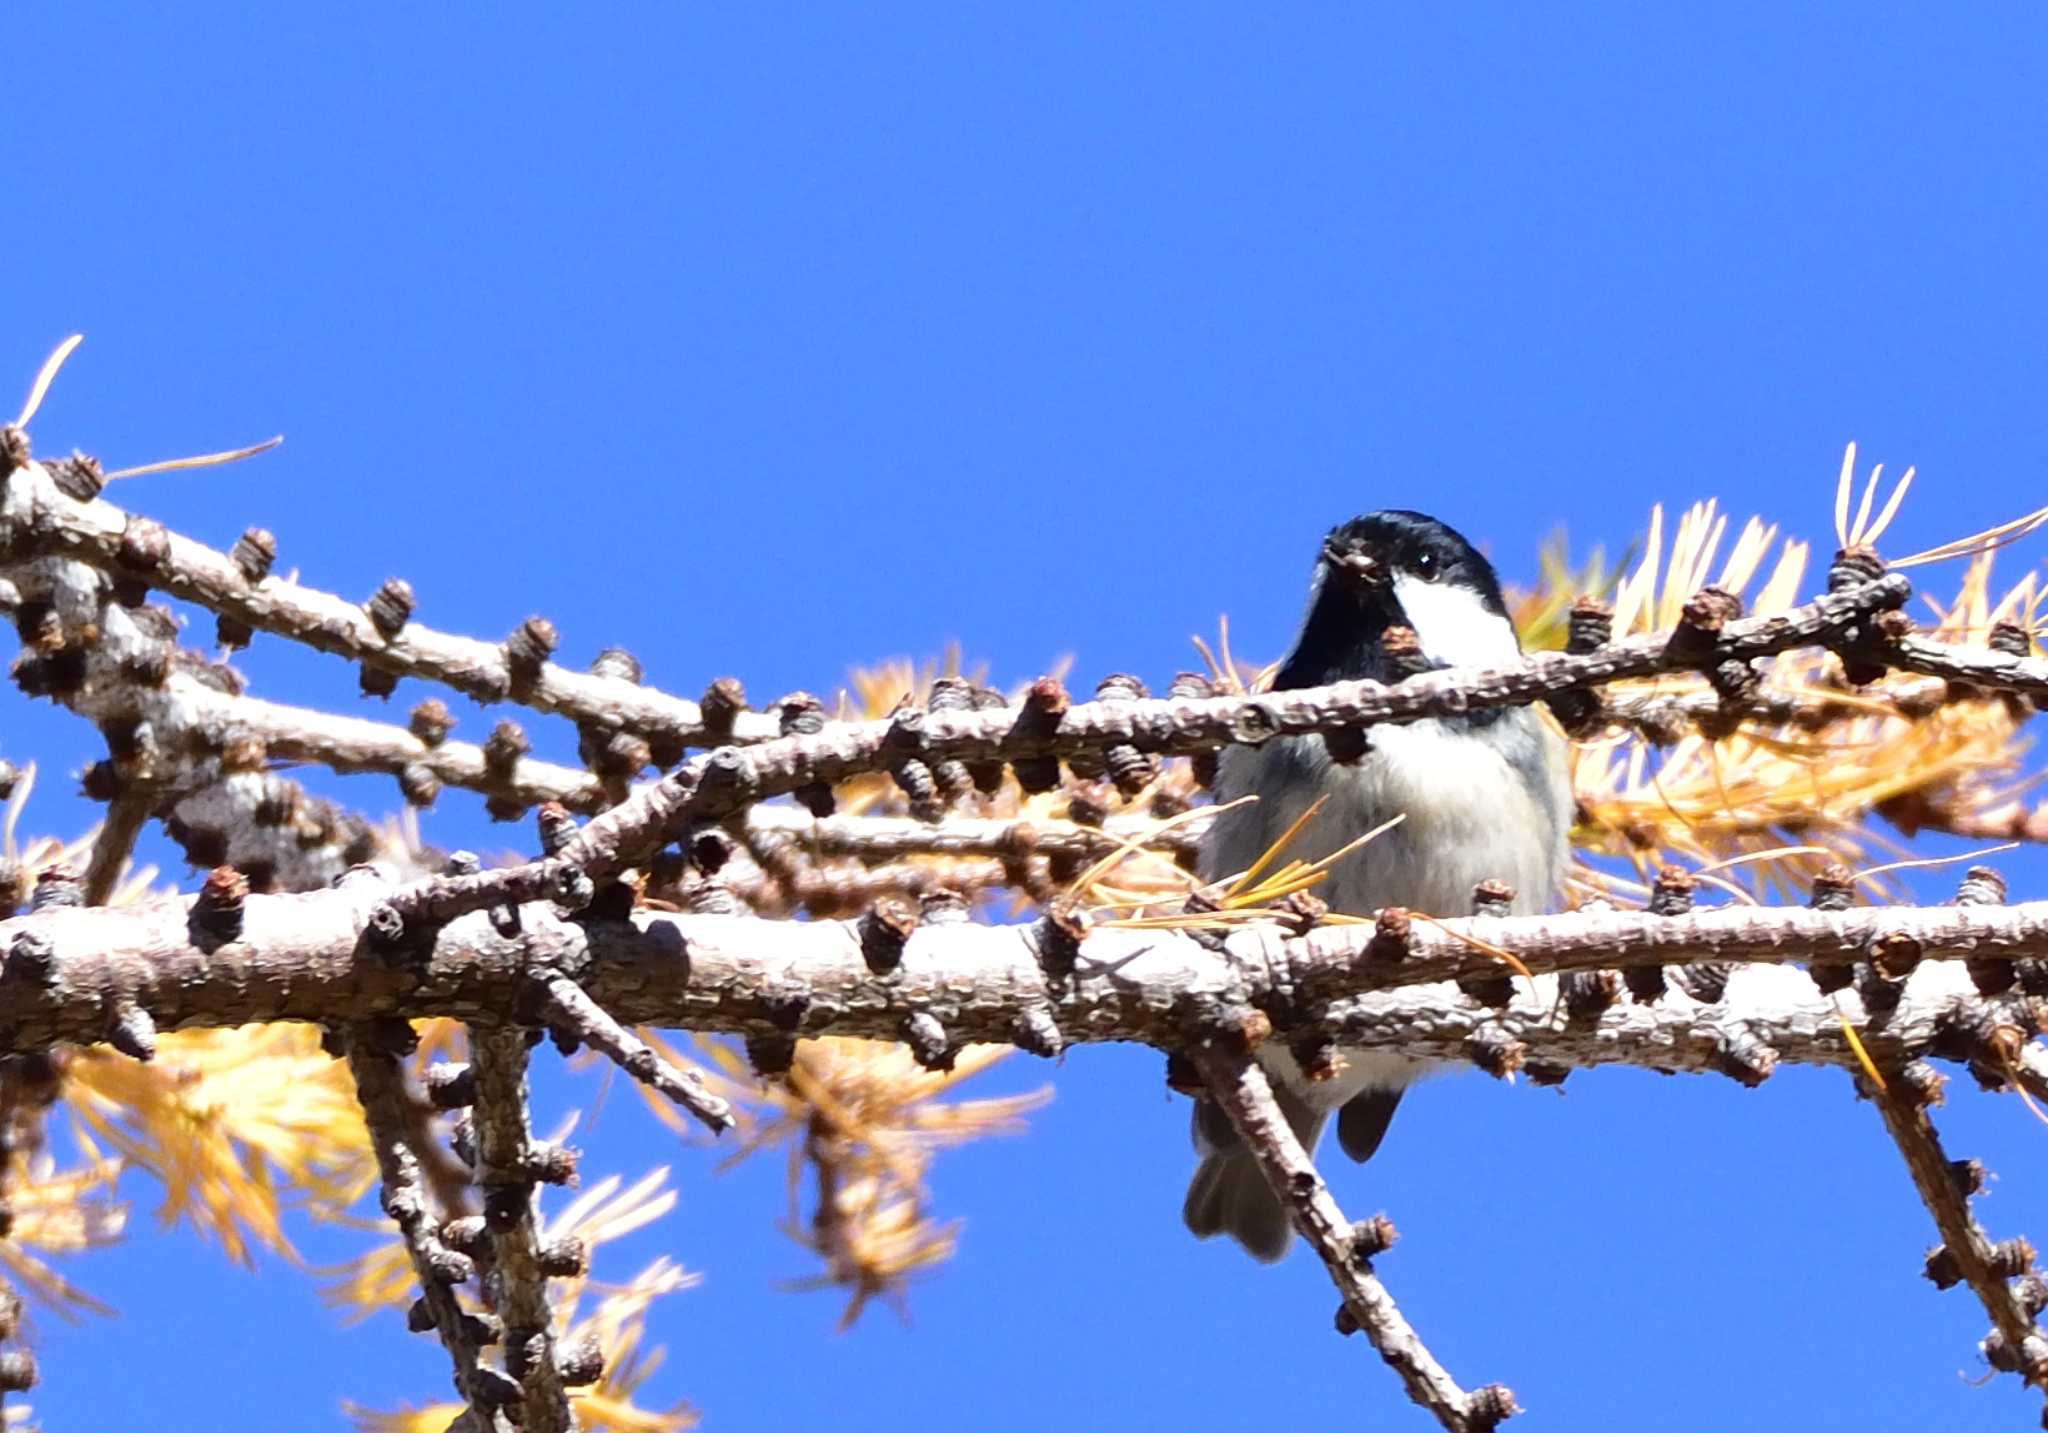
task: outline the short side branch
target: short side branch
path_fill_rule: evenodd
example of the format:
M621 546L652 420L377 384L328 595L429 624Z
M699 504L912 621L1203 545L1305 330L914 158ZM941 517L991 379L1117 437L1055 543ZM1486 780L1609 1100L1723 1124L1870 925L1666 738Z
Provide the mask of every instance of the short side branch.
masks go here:
M139 781L130 784L111 803L92 848L85 877L85 900L88 905L105 905L112 896L134 850L137 841L151 814L156 798L155 791L147 784Z
M1322 1260L1352 1320L1402 1380L1411 1398L1428 1410L1449 1433L1482 1433L1516 1411L1510 1392L1496 1385L1472 1393L1460 1387L1429 1351L1370 1268L1369 1257L1357 1247L1354 1232L1277 1105L1264 1072L1249 1054L1211 1044L1192 1046L1187 1053L1257 1161L1272 1190L1288 1210L1295 1227Z
M616 1020L565 974L551 972L542 977L540 990L548 1023L600 1051L636 1079L656 1089L700 1121L717 1135L734 1124L730 1104L706 1089L699 1074L677 1068Z
M1992 1321L1998 1351L1985 1350L1996 1366L2017 1371L2027 1382L2048 1393L2048 1343L2007 1280L2023 1270L2012 1267L1975 1219L1926 1109L1912 1095L1903 1071L1893 1071L1885 1089L1871 1092L1885 1125L1903 1157L1917 1191L1943 1237L1944 1247L1934 1257L1945 1261L1978 1298ZM2024 1241L2014 1241L2024 1251Z

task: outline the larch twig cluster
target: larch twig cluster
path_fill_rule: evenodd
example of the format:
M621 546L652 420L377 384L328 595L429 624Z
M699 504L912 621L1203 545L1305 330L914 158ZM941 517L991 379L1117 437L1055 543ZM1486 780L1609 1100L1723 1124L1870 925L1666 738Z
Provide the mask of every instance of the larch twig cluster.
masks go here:
M1598 1063L1720 1074L1753 1086L1784 1061L1841 1067L1876 1104L1942 1237L1929 1277L1970 1286L1991 1318L1987 1360L2048 1391L2048 1347L2033 1322L2045 1299L2025 1240L1991 1241L1970 1212L1983 1171L1946 1156L1928 1119L1938 1060L1961 1064L1980 1084L2048 1097L2048 901L2007 902L1995 871L1974 867L1946 906L1853 905L1854 872L1816 868L1807 904L1697 906L1709 870L1657 869L1638 910L1593 897L1557 916L1498 917L1483 887L1471 916L1336 923L1307 895L1231 910L1186 876L1205 816L1193 801L1219 747L1314 733L1354 760L1381 724L1540 701L1579 739L1716 740L1759 728L1816 734L1848 721L1912 723L1975 702L2015 728L2048 693L2048 669L2023 625L2000 617L1983 647L1921 634L1904 612L1912 584L1847 538L1821 596L1747 615L1734 591L1700 581L1653 631L1588 597L1572 610L1563 647L1505 666L1282 692L1184 673L1161 699L1120 675L1080 702L1049 677L1012 696L949 674L890 711L832 716L805 692L756 708L729 678L692 700L661 693L615 648L578 673L557 664L555 627L535 617L495 644L427 627L412 586L394 578L358 604L277 574L278 539L254 527L223 553L112 504L92 459L36 462L20 424L0 430L0 602L22 637L14 682L94 723L108 744L85 784L109 809L81 875L60 864L0 871L0 1084L64 1047L102 1042L144 1061L168 1032L285 1020L316 1024L353 1071L384 1194L420 1291L411 1322L447 1345L466 1428L568 1429L601 1370L593 1341L566 1343L548 1282L587 1270L588 1247L546 1238L533 1193L573 1167L567 1153L532 1137L526 1098L528 1047L543 1035L599 1052L714 1132L737 1117L724 1097L635 1026L741 1036L763 1079L786 1077L797 1042L845 1036L899 1042L928 1070L948 1071L967 1045L1005 1044L1045 1057L1094 1041L1140 1041L1168 1053L1170 1082L1209 1090L1230 1115L1342 1295L1339 1331L1362 1333L1444 1428L1472 1433L1517 1411L1506 1387L1462 1388L1433 1357L1373 1271L1392 1224L1347 1220L1275 1107L1252 1051L1285 1040L1309 1068L1339 1043L1456 1060L1549 1083ZM575 723L582 768L537 759L517 722L463 743L443 702L423 701L403 725L258 700L226 657L185 649L157 593L208 609L227 653L263 631L354 662L371 697L407 677ZM316 799L272 767L279 760L391 775L412 807L467 789L505 819L538 809L535 854L491 870ZM2044 837L2038 811L1933 780L1869 799L1897 825ZM157 820L207 875L191 895L109 905L138 835ZM427 1018L466 1025L468 1066L441 1066L422 1092L406 1061ZM427 1159L425 1100L457 1116L454 1163ZM974 898L1003 889L1033 911L1010 924L969 920ZM1773 686L1771 661L1798 653L1824 678Z

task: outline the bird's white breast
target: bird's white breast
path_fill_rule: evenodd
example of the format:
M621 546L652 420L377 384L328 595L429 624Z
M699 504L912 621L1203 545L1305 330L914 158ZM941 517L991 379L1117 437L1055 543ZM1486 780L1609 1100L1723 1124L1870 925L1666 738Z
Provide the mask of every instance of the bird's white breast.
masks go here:
M1254 748L1228 748L1220 758L1216 794L1220 803L1251 794L1257 802L1223 813L1205 846L1204 875L1215 880L1246 868L1321 795L1328 799L1282 856L1314 861L1397 815L1402 822L1337 863L1318 892L1336 911L1363 915L1392 904L1444 917L1467 914L1478 882L1498 878L1515 887L1517 913L1539 911L1553 904L1562 877L1569 806L1560 744L1530 711L1508 713L1482 736L1431 720L1371 729L1367 755L1350 768L1332 763L1320 737L1278 739ZM1541 797L1509 757L1504 739L1528 742L1539 758Z

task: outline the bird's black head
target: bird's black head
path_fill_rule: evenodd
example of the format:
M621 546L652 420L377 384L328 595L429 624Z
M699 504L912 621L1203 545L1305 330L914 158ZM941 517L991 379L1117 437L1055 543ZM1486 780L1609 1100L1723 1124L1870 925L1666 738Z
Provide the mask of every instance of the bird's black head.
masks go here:
M1324 541L1301 634L1275 680L1277 689L1301 688L1340 680L1384 677L1380 639L1389 626L1407 626L1416 632L1428 665L1444 666L1511 661L1520 651L1492 565L1460 534L1434 518L1413 511L1389 510L1362 515L1333 529Z

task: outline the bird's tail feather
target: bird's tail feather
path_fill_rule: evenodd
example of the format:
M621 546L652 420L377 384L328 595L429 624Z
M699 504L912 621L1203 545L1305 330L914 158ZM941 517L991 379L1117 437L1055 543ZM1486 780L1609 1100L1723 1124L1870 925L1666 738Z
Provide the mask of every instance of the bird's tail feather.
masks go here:
M1197 1141L1206 1151L1190 1184L1183 1208L1184 1223L1196 1237L1206 1239L1225 1232L1255 1257L1268 1263L1280 1260L1291 1246L1293 1232L1287 1211L1273 1193L1253 1156L1229 1129L1228 1141L1216 1138L1218 1119L1204 1119L1203 1102L1198 1101L1194 1122ZM1327 1116L1277 1082L1273 1094L1304 1148L1313 1152Z

